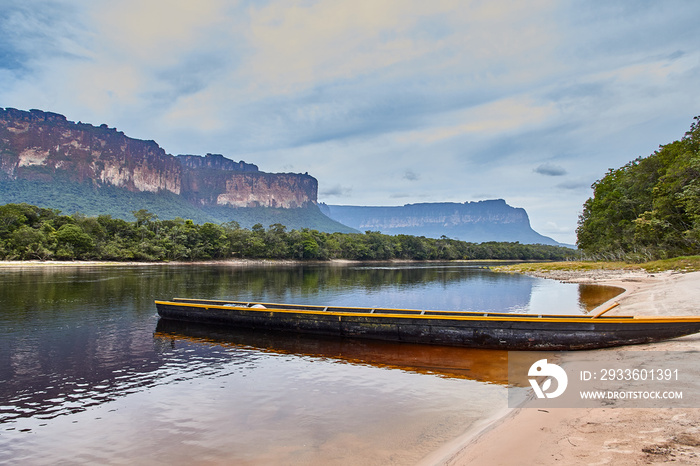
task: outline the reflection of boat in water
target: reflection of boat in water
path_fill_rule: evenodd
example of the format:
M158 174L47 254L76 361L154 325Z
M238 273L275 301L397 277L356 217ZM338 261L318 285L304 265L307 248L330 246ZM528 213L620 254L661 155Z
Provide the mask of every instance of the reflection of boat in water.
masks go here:
M581 350L653 342L700 332L700 317L650 317L587 315L540 315L372 308L341 307L261 303L176 298L171 301L156 301L158 312L163 318L203 323L220 324L244 328L288 331L325 335L489 349L518 350Z
M484 350L444 346L437 346L347 338L336 338L285 332L260 331L216 325L192 323L166 319L159 319L154 337L162 341L206 343L251 348L266 352L332 359L336 361L402 370L451 378L460 378L498 384L508 384L508 367L507 352L499 350Z

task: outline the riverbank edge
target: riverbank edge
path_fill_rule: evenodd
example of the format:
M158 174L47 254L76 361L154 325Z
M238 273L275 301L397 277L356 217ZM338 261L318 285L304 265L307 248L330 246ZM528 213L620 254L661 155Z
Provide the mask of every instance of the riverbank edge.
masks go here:
M641 409L637 408L561 408L548 411L520 407L503 409L487 420L472 427L460 437L424 458L420 465L453 466L535 464L546 466L562 464L572 465L611 464L622 466L673 460L676 464L697 464L700 453L700 408ZM699 313L694 303L700 302L700 272L683 272L672 270L654 274L638 269L608 269L604 270L554 270L515 272L568 283L591 284L621 287L625 292L589 311L595 314L617 302L621 305L610 311L608 315L695 315ZM621 347L616 350L687 351L700 351L700 335L696 334L672 340L647 345ZM584 431L586 425L605 426L589 432Z
M342 259L320 260L272 259L227 259L225 260L152 262L142 261L44 261L36 260L0 261L0 268L45 267L122 267L127 266L131 267L146 266L176 266L180 267L191 266L215 266L248 267L261 266L265 267L284 266L317 265L348 266L370 264L438 264L452 263L459 264L488 264L489 267L498 264L522 263L522 261L510 260L455 260L451 261L437 260L392 259L386 260L360 260Z

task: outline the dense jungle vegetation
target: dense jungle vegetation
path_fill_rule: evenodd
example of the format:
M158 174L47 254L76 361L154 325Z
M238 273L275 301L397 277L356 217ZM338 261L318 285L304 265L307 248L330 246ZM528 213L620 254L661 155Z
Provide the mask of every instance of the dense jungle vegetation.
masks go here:
M586 201L577 229L578 246L589 258L611 260L644 261L700 254L700 117L695 117L690 129L682 139L663 146L647 158L639 158L616 170L611 169L604 177L593 185L594 196Z
M384 260L399 259L422 260L566 260L577 254L574 250L555 246L492 242L476 244L445 238L435 239L405 235L389 236L377 232L355 233L327 233L306 229L288 231L284 225L277 223L266 228L258 223L250 229L241 228L238 222L197 224L186 219L160 220L146 209L132 212L136 220L131 222L106 215L91 217L78 214L66 215L55 209L42 208L23 203L0 205L0 260L76 260L139 261L185 261L239 258L254 258L320 260L339 259L362 260Z

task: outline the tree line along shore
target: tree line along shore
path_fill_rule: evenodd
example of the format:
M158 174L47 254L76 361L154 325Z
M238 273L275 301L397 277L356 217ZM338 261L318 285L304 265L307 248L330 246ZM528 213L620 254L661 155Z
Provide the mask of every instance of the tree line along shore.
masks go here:
M146 210L133 211L134 222L105 215L90 217L79 214L63 215L60 211L26 204L7 204L0 206L0 260L89 260L112 261L195 261L239 258L259 259L328 260L334 259L363 260L564 260L575 257L576 251L565 247L501 242L471 243L443 237L439 239L401 235L392 236L370 231L363 233L327 233L309 229L291 230L280 224L274 224L266 228L258 223L250 229L241 228L237 222L196 224L192 221L180 218L161 220Z

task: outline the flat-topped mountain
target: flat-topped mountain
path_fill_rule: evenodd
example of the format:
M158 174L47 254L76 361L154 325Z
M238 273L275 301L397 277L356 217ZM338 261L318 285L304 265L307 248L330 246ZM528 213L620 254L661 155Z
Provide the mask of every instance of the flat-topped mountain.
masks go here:
M489 241L518 242L529 244L562 245L551 238L541 235L531 228L529 218L524 209L511 207L503 199L460 203L427 203L409 204L402 206L361 206L321 205L321 210L332 219L361 231L370 230L392 235L401 234L438 238L444 235L450 238L477 243Z
M258 208L257 217L263 214L264 227L283 219L288 228L305 226L330 231L350 231L350 229L330 221L318 212L317 203L318 180L307 174L261 172L256 165L230 160L219 154L173 156L165 152L156 142L134 139L104 124L99 126L67 120L64 115L38 110L23 111L11 108L0 108L0 203L23 202L55 208L72 213L76 211L91 215L110 213L116 216L129 217L132 210L147 208L163 218L180 216L198 221L222 221L236 220L247 226L250 212L240 208ZM272 211L280 213L279 209L304 209L322 224L305 224L294 221L287 211L270 218ZM109 212L102 211L107 203L110 207Z
M194 204L205 205L227 205L235 207L277 207L292 208L317 203L317 180L307 174L275 174L260 172L255 165L232 161L218 154L209 154L205 156L181 155L176 157L166 153L155 141L146 141L130 138L113 128L68 121L63 115L35 110L27 112L14 109L0 109L0 176L12 180L20 179L49 181L59 177L78 182L91 181L95 186L104 185L115 186L134 192L155 192L166 191L183 196Z

